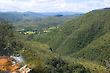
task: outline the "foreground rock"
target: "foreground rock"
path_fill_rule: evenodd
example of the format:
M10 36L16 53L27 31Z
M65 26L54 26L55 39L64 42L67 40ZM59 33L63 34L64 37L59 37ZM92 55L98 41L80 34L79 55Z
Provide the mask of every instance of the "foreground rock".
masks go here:
M7 56L0 56L0 73L27 73L31 71L31 69L26 65L20 68L20 67L15 59L11 57Z

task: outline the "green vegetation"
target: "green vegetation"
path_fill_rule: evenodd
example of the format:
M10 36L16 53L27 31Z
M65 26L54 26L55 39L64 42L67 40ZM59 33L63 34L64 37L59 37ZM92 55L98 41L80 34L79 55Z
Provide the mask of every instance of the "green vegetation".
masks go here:
M26 21L30 20L39 19L43 17L45 17L45 16L38 13L30 12L23 12L25 13L19 12L0 12L0 21L9 21L7 22L12 23L22 21Z
M75 20L68 22L56 30L45 35L45 37L49 35L49 36L51 40L47 41L48 44L49 42L50 47L54 49L56 49L56 51L60 53L61 50L62 53L63 55L70 54L78 51L81 50L91 43L95 40L104 35L107 33L108 34L110 28L109 25L110 21L109 20L110 17L109 16L110 13L109 12L110 10L108 9L109 10L96 11L90 12L81 16L81 17ZM64 53L64 51L62 52L62 49L66 51Z
M8 24L8 22L0 22L0 48L1 52L0 50L0 55L6 55L7 56L15 54L17 55L18 51L22 49L23 48L22 44L18 39L17 41L13 31L13 27L12 24Z
M110 16L110 9L106 9L104 10L98 10L92 11L86 14L85 14L74 20L68 21L66 17L60 15L56 16L53 16L41 19L42 20L35 20L23 22L20 22L18 23L20 24L22 23L23 25L15 25L15 28L16 32L13 32L12 25L9 24L5 22L0 24L0 31L1 35L0 36L4 39L0 39L1 40L0 44L0 48L4 51L2 54L6 52L5 51L4 48L8 46L8 49L10 47L12 51L16 51L14 49L15 47L17 51L18 49L19 54L23 56L25 63L23 64L27 64L30 68L34 69L30 72L33 73L109 73L110 67L110 20L109 22ZM17 38L16 42L13 38ZM63 26L58 26L59 24ZM9 44L13 46L11 46L7 45ZM9 51L10 53L10 50L6 50ZM14 52L11 53L15 54ZM14 40L14 44L13 41L13 39ZM22 35L25 34L27 35ZM6 46L1 46L4 45Z
M83 72L86 73L90 73L90 70L87 68L86 68L82 65L78 63L70 63L66 61L65 61L60 57L58 56L54 53L49 50L49 46L45 44L37 43L39 42L29 41L26 39L28 38L23 35L19 33L13 31L13 26L10 24L6 22L1 22L0 25L1 30L0 31L1 35L0 35L2 39L1 40L0 45L1 43L0 48L1 48L0 55L9 56L13 56L11 55L18 56L23 56L24 61L23 65L27 64L31 69L32 67L32 69L31 73L79 73ZM7 49L4 49L5 48Z
M80 15L81 14L74 14L76 15L71 15L59 16L61 17L57 16L50 16L42 18L38 20L39 19L35 20L22 21L14 23L15 29L15 31L19 32L25 35L26 36L28 36L28 39L32 39L35 35L44 34L42 33L47 33L58 28L58 27L66 22L71 20L74 19L78 18ZM27 33L30 32L34 34Z
M81 58L87 60L89 60L91 62L96 62L96 64L102 65L109 68L110 54L110 24L109 18L110 20L110 9L106 9L104 10L100 10L92 11L88 13L81 16L77 19L66 23L62 26L55 30L49 33L41 35L34 37L34 40L44 43L47 43L54 51L55 52L61 55L65 56L69 55L67 56L75 57L77 59Z

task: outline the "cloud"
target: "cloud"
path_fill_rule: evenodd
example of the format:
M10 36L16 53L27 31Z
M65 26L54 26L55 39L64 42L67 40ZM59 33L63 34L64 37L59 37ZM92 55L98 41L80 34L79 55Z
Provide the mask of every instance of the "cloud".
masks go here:
M110 0L104 0L104 2L110 2Z
M66 0L0 0L0 11L18 11L23 12L27 11L40 12L61 12L66 11L81 12L86 12L91 11L91 10L100 8L109 7L110 5L110 0L83 0L83 1L81 0L81 2L76 2L76 0L71 0L69 3L69 0L68 1Z
M106 7L110 7L110 0L104 0L104 6Z

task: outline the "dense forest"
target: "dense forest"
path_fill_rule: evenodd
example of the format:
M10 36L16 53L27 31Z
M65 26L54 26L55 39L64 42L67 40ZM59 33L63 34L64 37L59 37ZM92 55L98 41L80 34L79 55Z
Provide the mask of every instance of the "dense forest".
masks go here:
M110 71L110 22L109 20L110 16L110 9L104 9L100 10L95 10L85 14L81 15L79 14L63 16L61 15L51 16L47 16L43 18L35 20L31 20L27 21L28 20L20 21L8 22L0 20L0 55L3 56L16 56L20 57L20 55L23 59L25 61L19 64L22 65L20 66L27 65L32 69L30 73L109 73ZM44 31L50 31L48 32L42 32ZM42 29L42 31L40 30L38 29Z

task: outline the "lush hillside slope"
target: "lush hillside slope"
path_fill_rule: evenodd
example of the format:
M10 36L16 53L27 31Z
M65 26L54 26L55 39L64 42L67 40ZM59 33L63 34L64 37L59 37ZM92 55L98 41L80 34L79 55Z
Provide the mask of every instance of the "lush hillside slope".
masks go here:
M84 15L72 23L72 25L74 26L67 28L67 27L66 25L66 29L72 29L69 31L65 30L65 26L64 25L64 30L61 30L67 33L65 34L69 34L71 31L71 33L65 41L60 45L59 49L63 48L64 49L65 49L67 54L68 52L69 54L75 52L77 52L77 50L80 50L85 47L93 41L106 33L109 32L110 27L109 26L109 22L110 24L109 20L110 16L109 18L109 10L104 10L100 11L94 11ZM68 48L69 49L67 53L67 50L66 49ZM69 24L67 25L71 25L71 23ZM71 49L71 53L70 51Z
M0 29L1 27L0 32L0 56L22 56L23 59L22 63L23 61L23 63L19 65L27 65L32 69L30 73L79 73L83 72L86 73L90 73L90 70L82 65L83 64L78 63L74 63L63 60L62 57L61 57L57 55L51 51L49 50L49 46L45 44L43 44L36 42L27 40L25 36L19 33L13 31L13 27L12 24L8 24L7 22L0 22ZM5 70L8 71L8 70L9 69ZM6 65L8 65L7 63ZM10 66L10 63L9 64Z
M56 30L53 31L55 32L50 32L50 33L43 35L46 37L41 36L41 37L36 38L37 40L45 43L48 43L52 49L59 54L64 55L71 55L75 57L79 57L79 58L81 57L85 59L97 61L100 63L104 63L104 60L108 58L110 58L109 53L110 55L110 40L109 42L110 34L110 20L109 22L110 16L110 9L107 9L103 10L95 10L83 15L79 18L75 20L68 22L61 27ZM40 39L44 39L44 42L43 40L41 41ZM46 36L50 35L49 36L49 37Z

